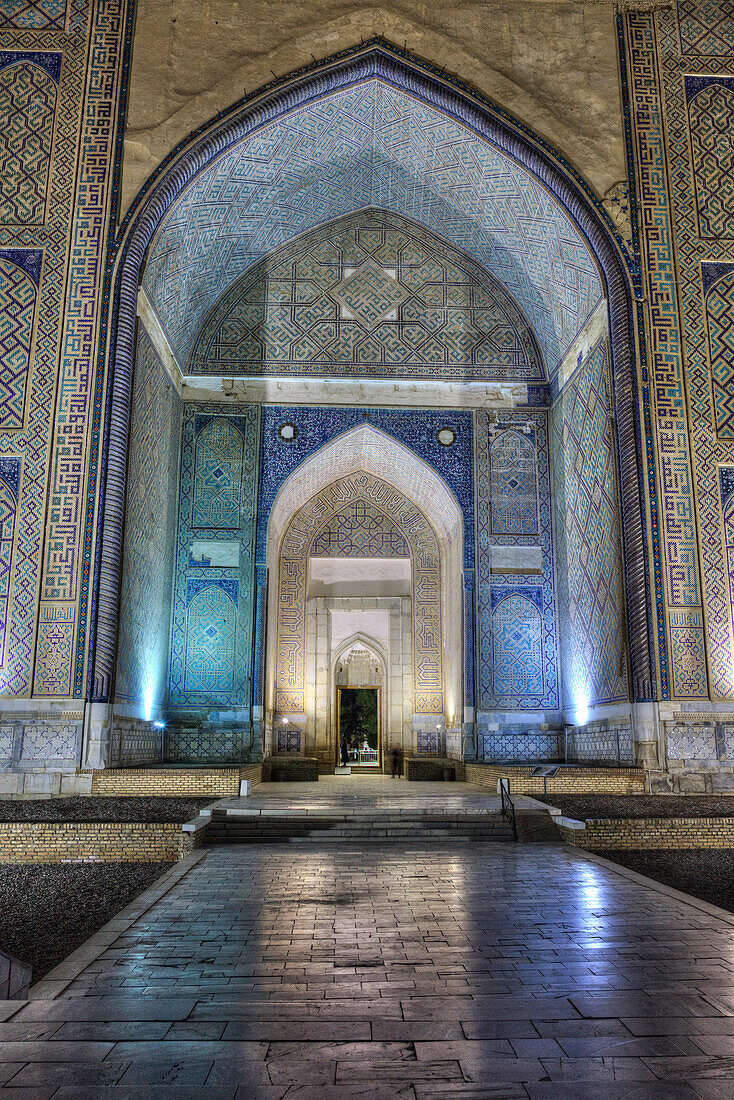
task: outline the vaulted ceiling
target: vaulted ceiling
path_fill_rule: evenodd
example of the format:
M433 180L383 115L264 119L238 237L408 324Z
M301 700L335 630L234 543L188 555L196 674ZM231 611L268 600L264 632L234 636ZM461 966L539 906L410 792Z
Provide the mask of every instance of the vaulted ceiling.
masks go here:
M165 218L152 245L144 277L146 291L183 370L204 319L227 288L257 262L284 243L332 219L366 208L379 208L411 219L469 254L509 291L528 318L550 370L557 364L603 293L597 271L584 241L561 207L527 171L449 117L377 78L323 98L280 118L221 155L200 173Z

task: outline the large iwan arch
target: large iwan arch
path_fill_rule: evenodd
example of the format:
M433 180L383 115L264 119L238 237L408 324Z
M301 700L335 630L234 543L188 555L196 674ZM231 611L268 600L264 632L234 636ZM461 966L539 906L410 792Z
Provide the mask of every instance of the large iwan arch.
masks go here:
M93 699L104 701L110 698L116 644L129 416L133 364L136 300L147 257L166 218L180 218L186 196L211 169L250 138L264 139L268 127L285 126L295 111L356 100L368 81L411 98L424 112L435 112L461 129L466 138L494 151L522 188L530 180L565 219L569 230L596 265L607 302L610 326L613 391L623 524L626 596L634 698L651 698L651 672L641 479L640 433L637 420L631 301L628 282L615 240L601 211L577 177L547 145L482 98L441 73L377 41L289 77L229 111L177 148L156 172L133 205L122 228L114 275L115 324L110 341L111 389L107 425L107 481L102 519L98 582L98 606L93 665ZM252 242L259 255L308 227L306 219L288 203L305 195L315 223L387 197L375 194L374 176L365 194L363 164L345 161L341 178L312 169L307 193L293 175L287 189L274 192L269 222L277 230ZM504 273L530 318L538 323L538 310L546 309L545 351L561 348L562 325L552 303L553 279L542 289L529 268ZM403 172L402 201L414 204L420 179L411 186L410 166L393 160L392 167ZM190 285L188 299L195 309L206 309L209 292L201 282ZM199 262L193 253L176 259L195 280ZM171 254L164 247L158 266L164 284ZM322 165L332 165L339 152L325 143ZM424 186L430 182L431 164L417 166ZM227 241L227 226L210 236ZM534 306L526 297L539 290L543 293ZM431 203L439 217L441 203ZM247 265L247 255L236 262Z

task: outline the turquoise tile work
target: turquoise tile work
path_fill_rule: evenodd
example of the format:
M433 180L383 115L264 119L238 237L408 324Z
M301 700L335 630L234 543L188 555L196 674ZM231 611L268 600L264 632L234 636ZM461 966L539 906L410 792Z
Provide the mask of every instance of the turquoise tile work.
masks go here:
M128 469L124 560L121 599L121 616L115 700L140 705L145 717L158 716L165 702L171 603L171 580L177 512L178 469L182 403L147 334L141 325L138 341L131 427L131 449Z
M216 405L186 404L182 430L178 530L176 539L169 681L169 709L178 710L249 708L252 653L253 580L255 514L259 436L259 409L255 406L239 406L236 416Z
M558 549L557 562L564 705L580 715L580 725L585 724L584 711L590 706L628 699L620 525L610 407L606 341L601 340L579 367L559 395L551 413L554 480L554 497Z

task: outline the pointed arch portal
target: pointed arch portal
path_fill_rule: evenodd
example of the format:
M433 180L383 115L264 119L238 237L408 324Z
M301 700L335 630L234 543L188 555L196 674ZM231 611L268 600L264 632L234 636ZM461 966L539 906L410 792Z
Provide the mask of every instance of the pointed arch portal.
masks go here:
M267 538L267 560L272 589L269 607L265 705L268 723L287 721L307 727L310 687L319 680L319 670L312 671L318 640L309 628L309 572L312 559L327 554L334 541L337 565L353 557L371 559L371 568L384 559L409 561L409 584L403 601L409 622L410 655L399 649L393 656L411 670L411 684L392 703L401 710L401 728L390 730L396 741L403 740L402 714L408 714L413 728L435 728L447 715L460 716L462 706L462 668L461 575L463 556L463 514L453 494L436 472L403 444L369 424L339 435L300 465L283 484L271 509ZM360 520L366 510L372 523L370 539L365 543L352 537L339 543L339 519L352 507ZM358 623L365 608L365 599L339 598L338 609L343 616L351 613ZM386 599L369 604L374 614L386 614ZM395 644L394 629L386 636ZM384 538L376 541L378 525Z
M559 156L525 128L464 85L377 40L276 82L211 122L171 154L146 184L122 225L114 265L109 357L110 396L103 435L106 476L96 577L96 629L92 668L92 699L109 701L117 638L123 519L137 297L142 275L175 354L184 362L199 328L222 288L279 246L328 220L373 206L421 221L425 229L455 244L503 284L528 319L549 370L554 368L603 290L610 319L613 396L619 460L630 650L635 699L652 697L648 599L641 485L641 451L633 351L633 318L628 283L616 245L598 203ZM416 488L399 485L398 465L370 464L387 446L384 439L354 435L340 444L341 478L364 474L383 479L421 511L441 546L443 634L461 639L461 598L446 609L447 584L460 583L461 513L437 474L425 501ZM220 205L222 223L208 226L206 247L191 236L190 203L203 200L199 190L219 180L223 197L236 167L255 162L256 145L269 142L276 153L271 172L254 189L270 204L267 218L248 218L245 198L238 193L232 206ZM488 211L494 200L493 171L542 209L542 246L561 255L560 241L574 258L568 269L539 268L539 237L525 240L521 226L508 248L493 234ZM435 173L429 146L417 146L435 116L452 130L464 164L473 164L474 190L455 172ZM271 515L268 545L279 547L297 507L287 496L304 476L305 463L285 484ZM352 120L365 116L364 139L357 147L325 139L338 132L348 103ZM323 140L306 152L293 140L305 116L318 123ZM298 495L299 507L334 482L336 474L323 471L323 480ZM459 700L460 660L448 645L446 658L458 667L443 679L453 683ZM401 153L399 119L416 140ZM343 458L358 451L360 460L345 470ZM350 147L350 160L340 160L339 149ZM573 285L567 283L572 269L580 273ZM237 217L237 244L230 248ZM421 469L412 455L409 469ZM422 213L421 195L430 200Z

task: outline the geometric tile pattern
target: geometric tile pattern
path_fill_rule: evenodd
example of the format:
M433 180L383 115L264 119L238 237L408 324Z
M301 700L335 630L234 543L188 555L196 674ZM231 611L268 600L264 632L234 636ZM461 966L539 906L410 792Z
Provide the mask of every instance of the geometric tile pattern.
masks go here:
M262 408L262 423L257 515L256 558L259 569L265 572L268 524L273 503L281 486L298 467L337 436L358 426L371 425L397 440L420 458L444 480L458 502L464 518L463 542L465 570L474 571L473 417L470 412L450 410L383 409L348 407L326 407L268 406ZM262 630L255 635L254 669L264 669L264 658ZM284 422L295 426L298 433L292 442L286 443L279 437L279 428ZM437 435L442 428L449 428L455 435L455 442L447 448L438 442ZM264 616L257 621L264 623Z
M721 492L722 520L722 527L724 550L728 579L728 595L731 612L731 622L734 629L734 467L721 467L719 473Z
M512 590L497 602L492 613L492 636L494 691L495 696L508 695L539 696L543 694L542 612L542 591L536 588L537 603L530 600L526 594Z
M731 143L731 137L734 126L734 80L719 80L715 82L708 78L687 78L686 83L687 94L694 96L689 101L689 114L693 177L696 190L700 236L709 238L734 237L734 150Z
M165 701L171 606L172 570L177 513L178 469L181 414L181 401L142 324L138 329L128 464L119 638L115 691L116 700L137 703L150 713L158 712Z
M353 502L333 518L328 527L319 534L313 544L312 557L322 557L405 558L410 556L409 546L400 531L380 510L369 505L363 499Z
M440 738L438 733L434 731L417 731L417 744L416 748L418 754L433 755L439 755L439 744Z
M501 413L501 430L485 411L475 413L476 465L476 517L478 550L477 635L477 706L480 711L554 710L560 706L553 532L547 411L525 409ZM505 546L542 548L542 575L492 573L492 548Z
M23 251L43 255L43 273L24 267L38 285L32 379L26 393L26 426L22 432L0 433L0 455L22 454L24 475L16 523L16 545L9 629L0 689L11 696L29 694L38 606L37 599L41 541L45 516L49 438L58 365L59 330L66 275L68 238L71 219L80 120L79 113L86 83L87 38L90 10L86 0L75 0L70 4L69 35L64 44L64 77L59 89L59 104L53 160L55 202L49 206L46 223L42 228L0 226L0 247L6 260L11 252L17 254L16 266L20 266ZM39 53L37 33L28 31L14 33L16 69L32 69L34 74L50 71L44 61L61 59L61 53ZM0 54L0 64L10 61L8 53ZM12 64L3 66L12 70L5 81L13 79Z
M666 730L667 746L667 754L670 759L705 760L717 760L716 729L714 724L692 723L678 723L669 725Z
M240 499L242 487L243 441L241 433L225 417L212 420L198 435L196 446L192 527L217 529L228 528L238 528L240 524Z
M43 223L56 107L57 83L45 68L30 62L36 55L0 53L0 117L3 122L0 132L0 224L39 225Z
M152 242L143 282L180 363L185 365L201 325L222 292L264 256L285 243L333 219L376 207L410 219L468 254L506 288L524 312L537 337L549 369L555 365L599 300L601 289L594 261L578 232L560 206L526 170L446 114L377 78L325 96L276 120L222 154L198 175L171 209Z
M514 732L484 732L481 739L480 759L486 761L530 763L540 761L545 762L562 761L564 752L563 738L555 733L522 731Z
M529 535L538 533L537 478L535 464L535 447L532 441L515 431L505 430L497 433L490 447L491 521L492 533L496 535Z
M85 509L90 507L85 484L90 370L96 361L98 262L105 241L105 211L112 181L111 137L114 136L126 5L119 0L68 0L64 37L53 28L48 37L56 49L44 50L46 29L39 29L41 18L30 13L32 6L55 20L61 8L54 0L27 5L12 34L13 51L0 51L0 85L7 106L15 104L20 128L9 128L4 118L0 147L7 162L1 174L0 194L7 196L13 218L32 218L34 224L10 224L0 216L0 251L30 275L38 286L30 370L25 395L25 427L0 434L0 458L22 455L23 479L19 494L8 642L7 639L0 691L15 696L30 695L35 662L38 693L69 695L72 683L77 591L71 590L67 604L38 606L39 576L43 567L44 530L57 550L59 569L74 578L78 575L84 592L89 593L89 577L76 572ZM68 317L78 317L72 338L59 356L60 333L65 309ZM42 180L53 179L53 202L38 205ZM5 0L2 9L7 23L24 6L15 0ZM52 149L47 121L52 97L57 99ZM58 446L52 444L56 412L69 418L59 424ZM29 100L25 120L21 116L19 97L37 93ZM42 257L42 266L22 263L22 254ZM16 171L17 193L2 190ZM51 165L43 163L47 147L53 156ZM37 626L42 639L34 659ZM50 465L56 488L48 491Z
M620 764L630 766L635 764L633 734L630 726L622 725L599 728L576 728L567 732L566 740L567 760L577 763Z
M166 732L165 758L167 762L196 762L215 761L220 764L230 761L239 761L242 757L242 734L238 731L198 729L184 730L172 729Z
M573 709L582 701L586 706L611 703L627 698L620 522L610 408L606 341L601 339L565 386L552 410L555 505L559 561L559 607L564 705Z
M541 760L545 763L563 759L563 734L545 733L539 730L517 730L498 730L494 733L483 733L481 739L481 760L508 763L536 763Z
M33 336L37 286L32 277L20 267L10 261L0 251L0 359L2 366L0 373L0 429L18 429L23 428L27 380Z
M16 29L39 30L49 29L64 30L66 17L66 0L0 0L0 29Z
M437 537L430 523L416 505L394 487L367 472L357 472L335 480L313 496L294 513L281 540L278 565L277 609L277 632L275 652L275 711L281 714L301 714L305 712L306 686L306 584L309 558L315 555L314 547L324 535L338 527L338 518L346 502L356 508L360 505L371 512L381 512L390 528L395 528L408 547L411 560L413 661L414 676L413 713L435 715L443 712L443 652L441 596L441 557Z
M731 273L718 280L709 291L705 298L711 372L711 381L716 430L718 438L734 439L734 268Z
M126 31L133 30L126 0L94 0L82 34L86 64L78 100L75 85L71 117L81 125L81 138L72 145L74 166L73 212L64 242L65 275L63 320L56 325L56 392L51 424L52 430L42 562L41 598L34 692L41 696L57 694L84 696L91 647L87 635L89 611L93 605L95 564L90 555L95 547L100 449L95 429L103 418L107 363L98 346L103 319L103 286L106 268L106 252L115 228L112 210L120 173L116 164L119 112L125 108L122 87L126 78ZM53 615L64 615L73 636L72 659L62 667L51 653L51 631L45 627ZM68 77L68 48L75 37L75 9L81 0L69 0L71 11L64 52L63 85ZM57 199L57 171L62 159L54 153L53 200L47 206L47 218ZM55 147L69 107L60 103L56 116Z
M525 320L504 289L481 268L429 232L393 214L369 211L337 220L276 251L227 289L207 318L193 348L187 374L353 374L388 377L410 376L544 380L540 353Z
M27 761L62 762L76 761L81 731L81 723L51 723L45 722L41 724L27 724L23 726L22 747L22 759Z
M189 604L187 611L186 632L186 649L184 673L184 690L187 694L198 693L209 696L232 692L234 683L235 640L237 607L229 595L216 585L210 585L197 592Z
M301 731L288 726L284 729L279 727L277 731L277 753L281 754L300 751L301 743Z
M183 408L177 526L173 588L168 683L168 711L190 711L209 707L242 709L250 706L253 622L254 542L259 432L259 408L243 404L230 414L219 405L186 403ZM212 566L204 554L199 558L191 555L192 539L201 538L202 527L215 542L221 536L238 544L239 556L225 557L226 565Z
M703 55L718 55L731 56L734 51L734 0L678 0L677 9L682 52Z
M257 517L257 561L263 565L266 557L267 529L272 505L283 482L307 459L336 437L357 426L371 425L396 439L436 471L456 497L464 517L464 567L472 570L474 562L473 434L471 413L452 410L384 409L348 407L321 407L269 406L262 409L262 442L259 477L259 497ZM283 443L277 431L284 422L297 427L297 436L293 442ZM450 447L442 446L435 437L442 428L450 428L456 435L455 441Z

